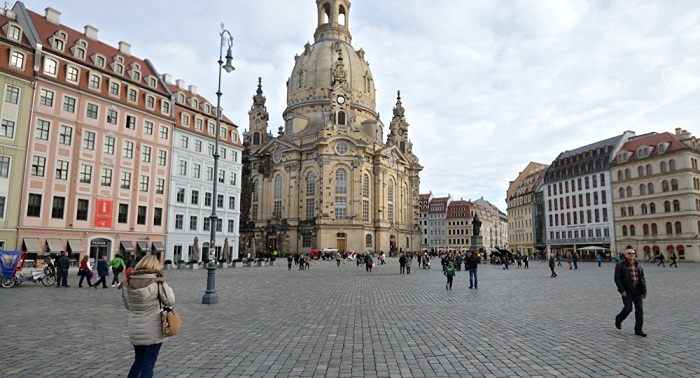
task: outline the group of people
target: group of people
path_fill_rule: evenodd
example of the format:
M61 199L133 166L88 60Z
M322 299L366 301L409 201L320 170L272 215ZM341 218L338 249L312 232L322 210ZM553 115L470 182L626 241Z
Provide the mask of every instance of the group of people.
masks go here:
M444 254L441 259L441 263L443 268L443 273L447 279L446 286L446 290L451 290L453 285L453 281L457 271L460 270L462 259L461 253L455 253L449 254ZM478 277L477 272L478 266L481 262L481 258L478 252L474 251L470 251L468 256L464 260L465 270L469 272L469 289L478 289Z
M296 254L287 256L288 270L292 270L292 263L299 266L298 270L306 270L310 269L310 264L311 258L310 254L300 254Z
M84 255L80 261L78 272L79 280L78 287L82 288L86 280L88 287L94 287L96 290L101 283L103 288L107 288L106 279L109 275L110 267L112 270L113 277L111 286L115 287L119 285L119 275L126 271L127 279L131 269L134 269L138 261L134 255L130 255L126 263L118 253L109 263L106 255L101 256L97 263L96 270L99 278L93 285L92 280L94 277L94 270L92 264L88 255ZM68 274L71 264L67 252L63 251L52 264L56 267L57 281L57 287L70 287L68 284Z

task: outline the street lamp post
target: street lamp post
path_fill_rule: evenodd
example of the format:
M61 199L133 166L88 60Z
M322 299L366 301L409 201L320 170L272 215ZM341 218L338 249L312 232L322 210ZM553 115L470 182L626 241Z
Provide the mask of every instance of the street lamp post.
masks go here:
M219 174L218 169L220 124L221 116L221 88L222 68L228 73L234 70L232 63L232 49L233 38L230 32L224 28L224 24L222 22L220 36L221 40L220 45L218 81L217 98L216 128L215 143L213 154L214 164L212 210L210 218L210 232L209 255L209 261L207 265L207 287L202 299L202 304L214 304L218 303L218 299L215 289L215 279L216 265L215 261L216 229L218 222L218 218L216 213L217 199L217 187ZM225 44L227 45L226 62L223 61L223 50Z

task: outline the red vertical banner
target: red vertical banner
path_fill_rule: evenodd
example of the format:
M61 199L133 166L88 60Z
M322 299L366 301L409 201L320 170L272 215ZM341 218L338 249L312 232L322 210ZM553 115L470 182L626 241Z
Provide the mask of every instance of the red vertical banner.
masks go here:
M97 208L96 207L95 223L95 227L110 228L112 224L112 215L113 201L106 199L100 199L98 198L96 202Z

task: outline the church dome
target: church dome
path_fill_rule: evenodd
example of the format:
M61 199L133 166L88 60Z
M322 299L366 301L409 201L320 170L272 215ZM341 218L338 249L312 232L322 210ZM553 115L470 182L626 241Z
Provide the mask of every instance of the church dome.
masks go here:
M351 36L349 32L349 10L350 4L348 0L317 0L318 10L318 26L314 34L314 44L307 43L303 53L295 57L295 64L287 85L287 109L284 113L309 113L302 108L312 105L322 105L331 103L331 90L341 87L348 93L351 106L361 108L376 118L376 107L374 81L368 64L364 58L364 53L362 49L356 51L351 44Z

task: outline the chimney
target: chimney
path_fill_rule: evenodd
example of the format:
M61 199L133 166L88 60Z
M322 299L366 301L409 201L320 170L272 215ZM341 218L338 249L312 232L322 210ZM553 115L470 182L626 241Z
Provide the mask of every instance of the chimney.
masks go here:
M122 41L120 41L119 44L119 51L123 54L127 56L131 56L131 46L129 43Z
M98 39L98 29L90 25L86 25L84 28L85 32L84 33L87 38L93 40L97 41Z
M185 81L181 79L177 79L176 82L177 87L184 90L185 88Z
M5 17L9 19L10 20L16 21L16 15L12 10L8 9L6 9L5 12Z
M197 87L193 85L190 85L188 88L189 92L190 92L195 95L197 95Z
M163 76L163 80L167 83L165 84L172 84L172 75L167 73L165 73L161 76Z
M49 7L45 8L45 16L46 20L54 24L59 25L60 25L60 17L61 13L57 10L53 8Z

